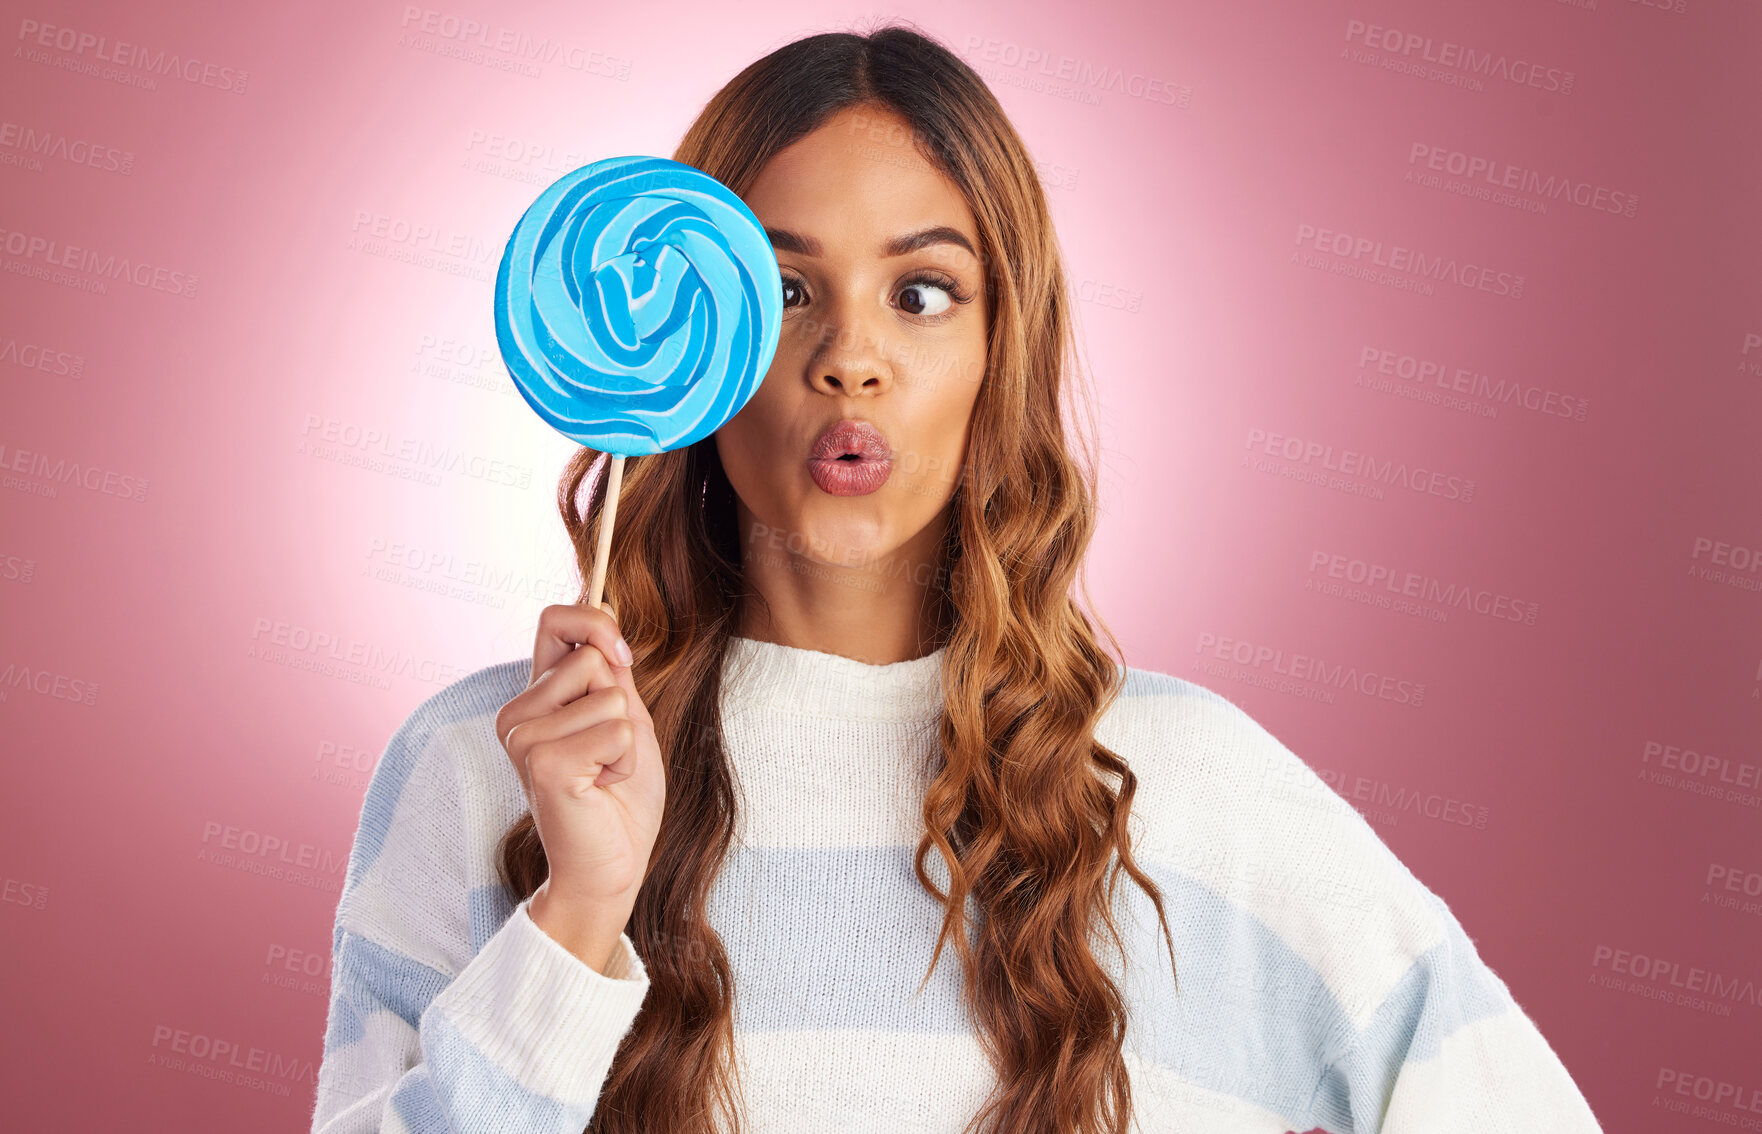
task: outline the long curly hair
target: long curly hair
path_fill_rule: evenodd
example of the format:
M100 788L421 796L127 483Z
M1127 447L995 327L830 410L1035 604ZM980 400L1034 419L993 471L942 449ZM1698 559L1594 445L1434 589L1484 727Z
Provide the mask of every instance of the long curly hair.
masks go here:
M964 970L963 1001L999 1082L966 1130L1016 1134L1124 1133L1132 1115L1123 994L1091 952L1091 929L1103 924L1124 956L1111 902L1121 868L1149 895L1175 960L1160 891L1132 858L1127 822L1137 781L1124 759L1094 740L1094 726L1119 689L1124 671L1097 642L1118 643L1071 595L1095 524L1093 439L1072 440L1064 411L1076 368L1066 276L1033 160L983 80L950 50L911 26L892 22L868 33L817 34L788 43L748 66L711 99L673 154L742 194L770 158L844 107L885 106L911 123L918 150L962 191L977 223L990 300L987 360L934 589L946 652L937 762L922 804L923 831L913 861L918 882L946 908L929 971L952 938ZM743 579L734 497L711 437L678 451L627 459L606 588L634 654L634 683L652 715L667 764L665 814L627 929L652 985L608 1072L587 1134L701 1134L742 1128L731 966L705 905L736 828L735 788L721 741L719 695L723 657L750 591ZM585 579L589 575L604 495L603 454L584 448L572 457L559 484L558 505ZM518 904L548 876L543 847L528 813L505 833L498 852L503 886ZM940 890L924 867L933 849L947 866L948 891ZM978 915L969 941L968 898Z

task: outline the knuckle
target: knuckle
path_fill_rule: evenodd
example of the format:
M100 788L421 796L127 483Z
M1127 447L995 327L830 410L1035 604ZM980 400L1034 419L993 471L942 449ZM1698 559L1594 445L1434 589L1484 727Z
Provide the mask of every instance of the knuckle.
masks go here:
M534 743L527 752L525 758L528 772L535 786L542 785L548 787L558 776L565 762L562 747L554 739Z

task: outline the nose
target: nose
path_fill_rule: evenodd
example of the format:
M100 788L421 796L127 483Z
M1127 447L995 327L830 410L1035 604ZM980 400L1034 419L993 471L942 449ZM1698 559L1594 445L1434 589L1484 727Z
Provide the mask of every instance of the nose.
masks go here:
M893 365L885 356L886 343L878 328L871 326L863 319L852 316L848 310L824 322L820 330L820 338L810 357L808 381L817 392L833 395L856 396L877 396L889 390L894 382Z

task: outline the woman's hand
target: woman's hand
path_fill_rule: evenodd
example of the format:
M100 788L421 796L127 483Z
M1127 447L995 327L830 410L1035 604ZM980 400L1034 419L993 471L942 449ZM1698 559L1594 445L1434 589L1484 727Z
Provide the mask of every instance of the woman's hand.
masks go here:
M534 895L528 913L539 927L596 969L603 971L628 920L646 871L664 809L665 769L651 718L633 685L628 648L611 613L581 604L546 606L539 617L530 686L504 705L496 717L496 732L519 776L548 861L549 876Z

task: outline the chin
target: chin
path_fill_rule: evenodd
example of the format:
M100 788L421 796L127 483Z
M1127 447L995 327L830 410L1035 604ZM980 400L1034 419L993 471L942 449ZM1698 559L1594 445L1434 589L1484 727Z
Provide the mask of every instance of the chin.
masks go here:
M796 529L801 534L790 549L819 563L833 567L859 567L881 558L895 549L898 542L893 536L894 528L880 513L875 501L866 497L828 497L814 503L800 515Z

